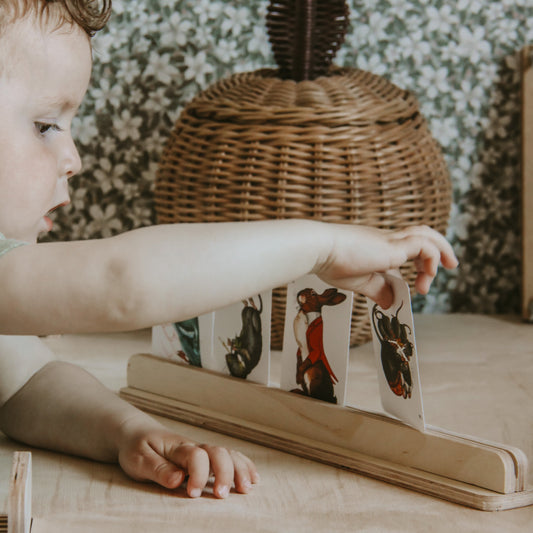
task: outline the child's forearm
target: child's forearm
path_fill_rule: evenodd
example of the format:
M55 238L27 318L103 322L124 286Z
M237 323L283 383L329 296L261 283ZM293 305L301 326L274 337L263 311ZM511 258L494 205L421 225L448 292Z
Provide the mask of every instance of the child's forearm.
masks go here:
M143 284L136 292L137 301L131 301L128 315L139 320L139 325L195 316L286 283L311 271L318 260L319 252L325 249L320 225L306 221L279 221L275 222L244 224L199 224L150 228L124 236L124 248L132 259L127 272L133 285L136 280L143 279Z
M107 462L116 462L118 458L119 441L123 424L141 416L143 429L158 429L162 427L153 419L122 400L83 369L68 363L55 361L47 364L28 381L21 389L6 402L0 410L0 429L7 435L26 444Z
M285 220L247 223L172 225L147 227L107 239L79 242L46 244L20 247L3 256L0 262L0 332L10 334L45 334L67 332L110 331L130 330L192 317L289 282L309 272L317 273L324 281L341 288L360 292L387 306L391 296L380 273L401 266L407 259L414 259L418 271L417 290L426 293L440 263L449 268L456 266L457 262L450 246L441 235L426 227L417 227L395 232L386 232L361 226L325 224L311 221Z
M43 334L73 332L129 330L191 317L287 282L308 272L313 268L321 248L320 225L305 221L281 221L273 222L152 226L107 239L79 242L56 243L22 247L4 256L0 262L0 280L5 280L4 303L10 301L10 306L0 304L0 324L4 334Z
M249 492L258 479L256 468L251 460L239 452L214 445L198 444L167 429L153 418L122 400L81 368L65 362L50 362L41 369L0 408L0 429L12 438L30 445L105 462L118 462L126 474L137 481L152 481L170 489L175 489L188 479L186 489L191 498L199 496L209 480L210 472L214 474L213 492L216 497L225 498L233 486L240 493Z

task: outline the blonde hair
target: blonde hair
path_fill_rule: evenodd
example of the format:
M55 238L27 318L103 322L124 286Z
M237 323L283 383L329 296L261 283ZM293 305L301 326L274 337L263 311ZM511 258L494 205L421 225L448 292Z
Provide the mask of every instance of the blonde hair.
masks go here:
M78 25L91 37L99 30L104 27L111 13L111 0L0 0L0 37L9 24L29 16L35 16L39 21L47 22L52 15L58 27L66 23Z

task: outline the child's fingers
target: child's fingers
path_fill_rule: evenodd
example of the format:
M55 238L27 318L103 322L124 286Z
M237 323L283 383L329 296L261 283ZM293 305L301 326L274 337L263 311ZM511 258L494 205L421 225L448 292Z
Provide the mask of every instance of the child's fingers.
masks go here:
M237 492L244 493L248 492L253 484L258 482L259 478L253 462L241 453L221 447L204 444L203 445L183 444L174 449L167 458L188 474L187 492L189 496L195 498L200 496L208 481L211 471L215 478L213 490L215 496L219 498L227 498L234 483Z
M240 452L206 444L201 445L182 440L179 436L163 431L154 431L150 437L140 439L132 446L128 446L119 453L119 462L124 471L132 478L139 481L152 481L168 489L174 489L180 486L188 475L187 486L187 494L193 498L200 497L209 480L210 474L213 473L215 479L213 489L214 495L219 498L226 498L234 484L236 492L247 493L253 484L259 482L259 477L252 461Z
M394 294L391 286L387 282L381 273L371 273L363 283L358 284L355 290L359 293L365 295L371 299L384 309L387 309L394 302Z
M190 497L199 497L208 482L210 471L210 466L209 457L206 451L197 445L190 443L181 443L167 447L161 446L159 454L154 451L153 454L157 456L159 460L153 460L151 464L152 473L145 478L155 481L168 488L175 488L181 484L185 479L185 475L189 476L187 484L187 492ZM164 479L164 474L167 470L170 472L173 466L175 473L181 472L183 474L179 482L171 485L160 482ZM159 473L161 473L161 478L157 478Z
M443 236L427 228L427 236L424 231L407 235L396 241L396 245L402 249L407 259L413 259L418 274L416 284L416 288L419 293L423 294L427 293L441 263L447 268L453 268L457 266L458 262L449 243L445 240Z
M414 259L423 270L430 274L435 275L442 258L444 252L433 239L420 237L415 235L406 237L400 243L405 247L405 251L409 259Z
M409 258L421 257L426 258L430 257L435 260L431 263L435 268L435 273L440 261L445 268L455 268L458 262L452 247L443 235L427 226L414 226L394 232L394 238L403 240L406 247L406 252Z
M176 451L174 457L169 458L179 466L183 467L187 471L189 478L187 485L187 492L190 497L195 498L200 496L208 481L210 472L210 461L208 453L200 447L195 445L186 444L179 447Z
M396 249L398 253L390 266L397 268L408 259L413 259L417 272L417 276L415 284L416 290L421 294L427 294L441 262L446 268L455 268L458 263L452 248L446 239L439 233L426 226L417 226L404 229L393 233L390 242ZM363 283L356 290L369 297L385 309L392 305L393 297L391 289L381 274L373 273L367 277Z
M234 479L236 491L240 493L248 493L251 489L253 484L259 483L259 475L253 462L248 457L237 451L232 450L230 453L232 457L234 465L235 477Z
M235 490L240 493L246 493L250 491L253 484L258 482L259 478L255 466L252 461L240 452L216 446L202 445L202 448L206 450L209 456L212 472L215 478L214 485L214 493L216 497L223 498L227 497L233 484L235 485Z
M178 487L185 480L185 472L175 464L159 454L150 447L147 452L143 453L140 460L135 461L130 468L129 465L123 465L133 478L142 481L152 481L166 488L172 489Z
M415 286L416 290L419 294L428 294L429 290L434 277L433 275L429 275L424 272L418 272L415 282Z
M233 484L235 471L234 470L234 464L229 451L225 448L217 446L202 445L202 448L207 452L215 480L213 489L215 497L222 498L226 498L229 494L231 488Z
M179 487L183 482L185 478L185 474L183 470L177 467L169 461L164 460L154 466L153 473L151 480L166 488L173 489Z

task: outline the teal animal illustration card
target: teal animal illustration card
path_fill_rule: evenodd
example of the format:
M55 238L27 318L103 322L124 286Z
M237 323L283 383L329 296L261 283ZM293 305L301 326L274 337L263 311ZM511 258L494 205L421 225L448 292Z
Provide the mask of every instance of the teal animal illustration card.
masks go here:
M214 313L208 313L202 316L174 323L170 323L154 326L152 330L152 354L175 361L201 367L212 358L213 346L213 335Z

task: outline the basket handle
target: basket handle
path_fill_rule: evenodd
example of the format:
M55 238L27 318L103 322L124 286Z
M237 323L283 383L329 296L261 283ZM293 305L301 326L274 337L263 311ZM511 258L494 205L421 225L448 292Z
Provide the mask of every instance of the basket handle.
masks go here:
M296 81L311 80L326 74L337 52L344 40L349 23L349 9L345 0L271 0L267 12L266 22L273 53L280 70L280 77L284 79L292 79Z

